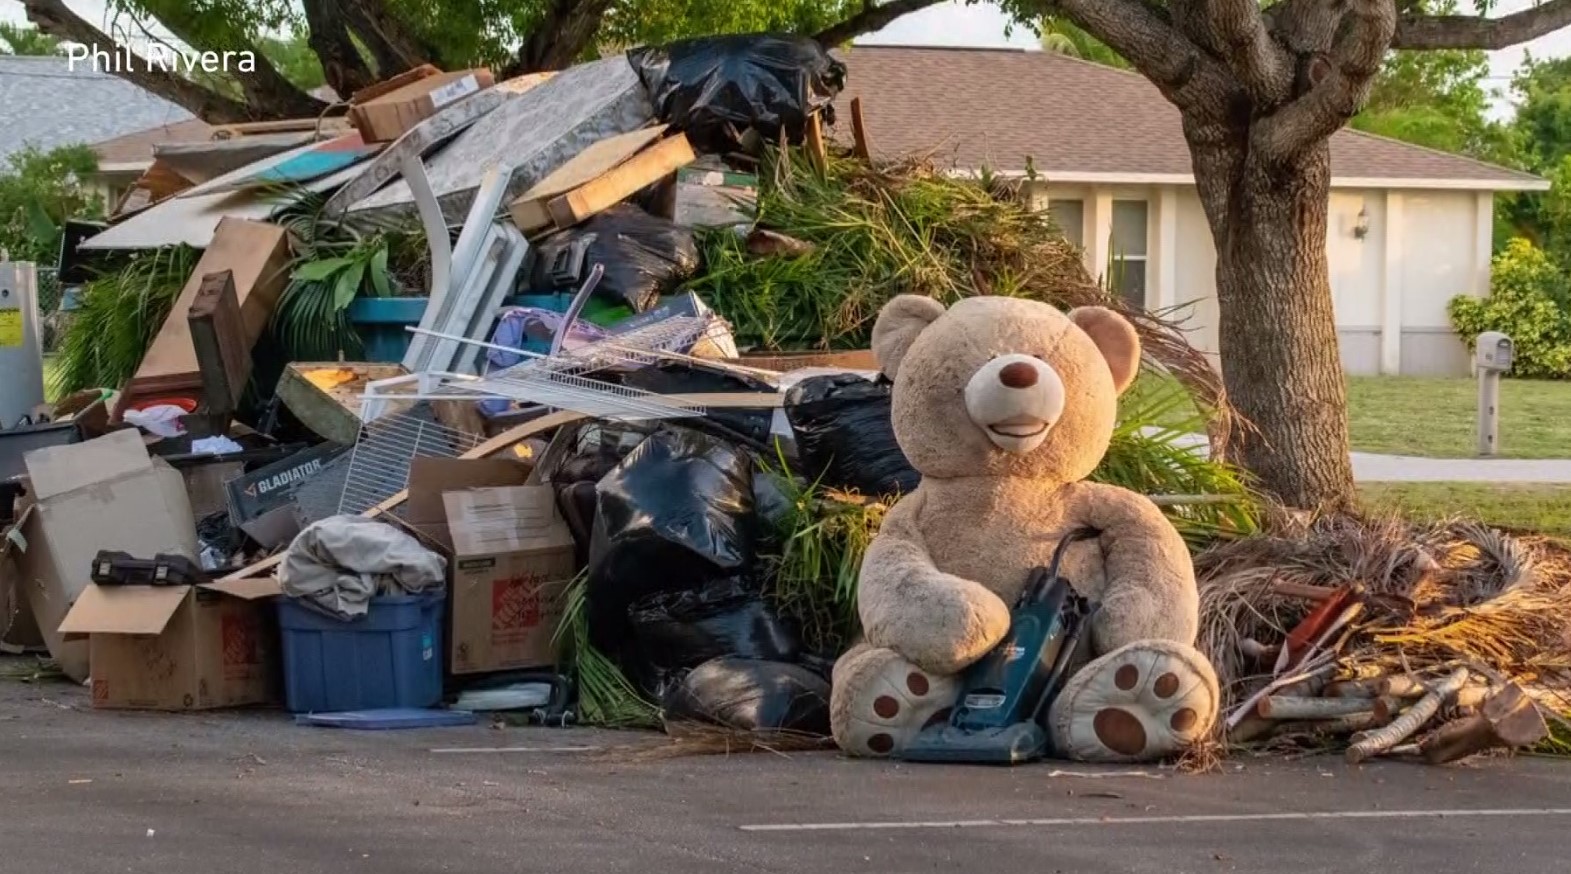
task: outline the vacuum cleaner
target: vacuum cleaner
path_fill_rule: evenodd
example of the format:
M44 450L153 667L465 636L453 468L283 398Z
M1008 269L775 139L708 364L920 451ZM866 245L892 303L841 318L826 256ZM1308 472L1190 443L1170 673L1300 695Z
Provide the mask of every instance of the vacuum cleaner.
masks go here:
M924 729L899 756L906 761L1014 765L1033 761L1045 755L1050 741L1041 719L1060 688L1070 665L1090 642L1087 627L1098 606L1077 593L1070 582L1060 577L1060 565L1069 544L1101 535L1099 530L1083 528L1071 532L1056 546L1048 568L1035 568L1011 613L1010 630L999 644L962 675L960 696L948 722Z

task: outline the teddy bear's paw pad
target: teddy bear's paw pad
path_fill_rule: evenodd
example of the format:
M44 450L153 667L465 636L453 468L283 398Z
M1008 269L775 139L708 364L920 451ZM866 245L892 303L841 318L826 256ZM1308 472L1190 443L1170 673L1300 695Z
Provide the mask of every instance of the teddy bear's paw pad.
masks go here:
M1206 735L1214 725L1219 705L1218 683L1211 665L1194 648L1170 642L1132 643L1089 664L1073 677L1053 703L1050 717L1056 750L1063 756L1090 762L1151 761L1175 754Z
M958 693L958 684L955 678L938 676L916 667L895 653L886 650L869 653L867 663L852 673L835 691L849 696L835 730L837 741L842 750L852 755L875 757L898 755L923 728L946 720Z

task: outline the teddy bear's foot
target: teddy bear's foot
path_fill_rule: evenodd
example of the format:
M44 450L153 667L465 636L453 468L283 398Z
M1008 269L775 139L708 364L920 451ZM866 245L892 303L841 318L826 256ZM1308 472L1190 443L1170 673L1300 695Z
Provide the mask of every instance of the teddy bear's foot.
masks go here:
M850 755L877 757L896 755L925 727L947 719L959 691L956 678L926 672L891 650L862 644L849 651L838 660L833 671L831 706L831 725L834 738L840 749Z
M1174 754L1206 735L1213 727L1219 708L1218 680L1208 660L1191 646L1169 641L1133 642L1088 664L1073 675L1051 705L1049 722L1057 755L1089 762L1121 762L1152 761Z

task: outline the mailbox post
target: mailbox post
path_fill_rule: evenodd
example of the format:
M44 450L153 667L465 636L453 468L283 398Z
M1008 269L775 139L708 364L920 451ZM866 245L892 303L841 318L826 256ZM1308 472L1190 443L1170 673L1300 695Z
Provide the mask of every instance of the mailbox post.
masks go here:
M1477 417L1478 453L1482 456L1493 456L1499 452L1498 430L1499 418L1498 412L1501 376L1512 368L1514 360L1514 345L1512 340L1503 333L1490 331L1479 334L1476 341L1474 362L1478 377L1478 406Z

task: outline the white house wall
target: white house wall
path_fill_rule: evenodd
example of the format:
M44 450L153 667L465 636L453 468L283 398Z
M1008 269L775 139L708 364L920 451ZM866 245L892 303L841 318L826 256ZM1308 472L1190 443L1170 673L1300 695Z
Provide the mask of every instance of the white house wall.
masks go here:
M1469 371L1464 346L1450 329L1445 304L1458 293L1483 295L1488 289L1493 197L1489 192L1333 189L1328 206L1327 255L1343 367L1351 374L1464 375ZM1082 239L1087 269L1096 278L1106 271L1111 202L1116 199L1147 199L1148 230L1147 307L1170 311L1196 347L1214 356L1218 350L1218 313L1215 294L1215 248L1194 186L1047 185L1034 192L1033 203L1044 209L1050 200L1073 199L1083 203ZM1362 210L1368 230L1360 239L1355 232Z

